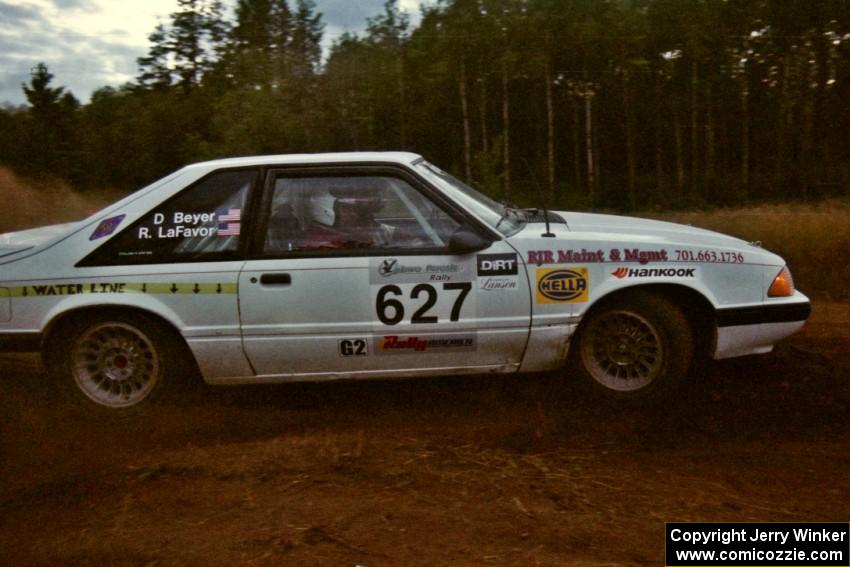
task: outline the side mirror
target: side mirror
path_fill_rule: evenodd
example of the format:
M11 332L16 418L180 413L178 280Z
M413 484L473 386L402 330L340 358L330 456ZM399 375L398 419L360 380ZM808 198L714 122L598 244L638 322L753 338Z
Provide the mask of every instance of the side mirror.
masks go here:
M476 252L484 249L491 245L492 241L483 237L478 233L466 227L460 227L451 236L449 242L449 250L452 254L461 255Z

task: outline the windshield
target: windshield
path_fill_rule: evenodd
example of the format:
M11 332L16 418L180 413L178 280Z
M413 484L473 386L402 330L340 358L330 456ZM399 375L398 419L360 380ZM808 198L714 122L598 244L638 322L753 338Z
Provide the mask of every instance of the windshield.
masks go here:
M520 228L522 221L516 212L466 184L439 168L423 160L415 164L416 169L430 181L436 185L445 193L454 200L458 202L482 220L501 233L506 236L513 234Z

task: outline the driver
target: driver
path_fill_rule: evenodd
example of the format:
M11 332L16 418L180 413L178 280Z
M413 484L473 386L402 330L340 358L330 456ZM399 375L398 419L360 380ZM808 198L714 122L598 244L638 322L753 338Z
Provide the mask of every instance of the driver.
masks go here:
M375 216L385 205L379 190L362 188L332 188L325 194L314 197L311 203L312 224L306 235L312 246L322 248L361 248L386 247L392 244L395 230L392 226L376 221Z

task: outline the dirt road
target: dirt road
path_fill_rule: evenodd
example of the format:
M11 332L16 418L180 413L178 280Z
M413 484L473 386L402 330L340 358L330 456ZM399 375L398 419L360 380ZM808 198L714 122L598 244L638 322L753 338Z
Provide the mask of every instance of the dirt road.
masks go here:
M178 401L156 409L145 419L121 423L85 422L66 411L49 389L32 357L6 355L0 364L0 564L229 565L663 565L664 521L849 521L850 500L850 304L816 302L808 329L769 355L714 363L669 405L656 409L599 407L554 376L461 378L367 383L195 389Z

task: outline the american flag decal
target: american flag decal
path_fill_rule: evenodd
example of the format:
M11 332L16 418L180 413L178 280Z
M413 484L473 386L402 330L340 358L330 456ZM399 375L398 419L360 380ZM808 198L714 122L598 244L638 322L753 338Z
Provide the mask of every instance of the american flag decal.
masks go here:
M237 222L227 222L223 223L219 223L217 233L220 236L238 236L240 233L241 223Z
M219 223L236 222L241 221L241 209L235 208L231 208L229 209L221 209L216 212L217 218Z

